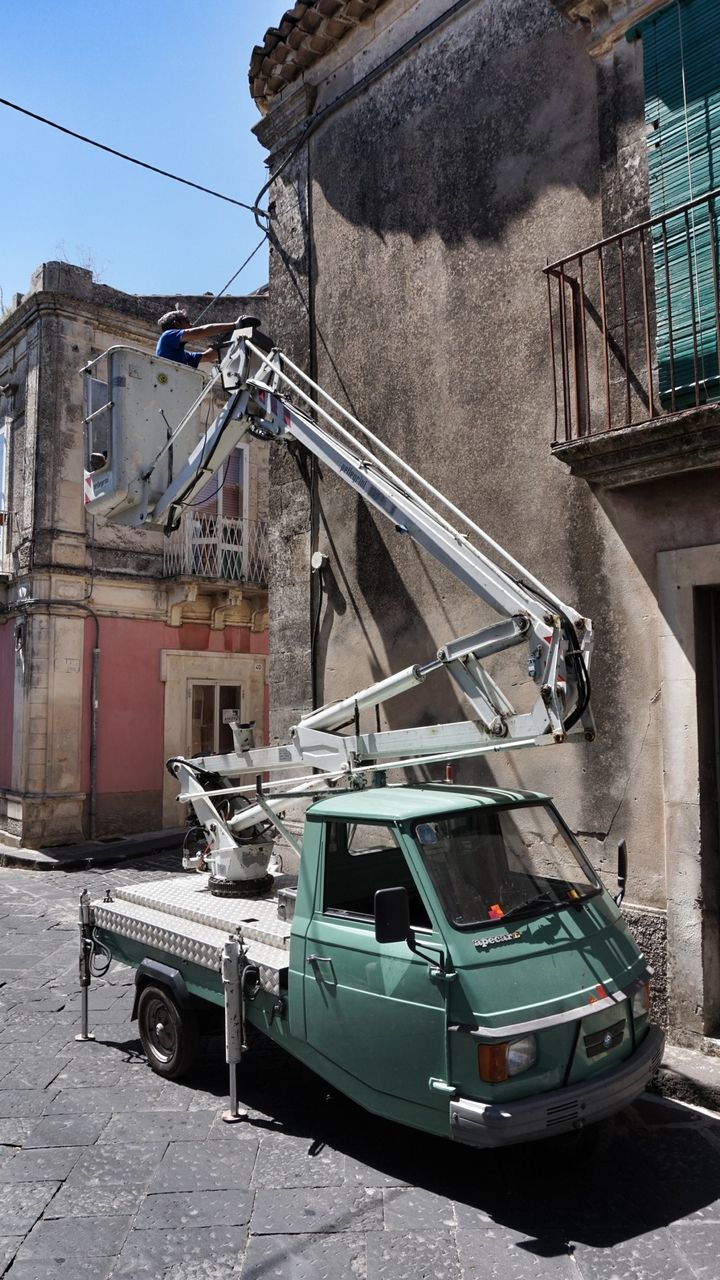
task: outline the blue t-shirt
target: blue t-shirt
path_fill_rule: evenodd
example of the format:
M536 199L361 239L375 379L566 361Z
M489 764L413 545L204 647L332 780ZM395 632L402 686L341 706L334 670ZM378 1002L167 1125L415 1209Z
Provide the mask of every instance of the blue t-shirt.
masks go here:
M181 338L185 331L181 329L169 329L162 333L157 343L155 354L160 357L196 368L200 364L201 352L186 352Z

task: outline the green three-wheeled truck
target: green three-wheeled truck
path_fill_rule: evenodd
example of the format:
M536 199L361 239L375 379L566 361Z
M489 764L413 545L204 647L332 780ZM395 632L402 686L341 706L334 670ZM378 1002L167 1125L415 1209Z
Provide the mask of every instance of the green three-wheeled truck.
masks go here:
M190 1068L207 1010L223 1011L230 1078L228 1121L239 1117L236 1072L251 1024L368 1110L416 1128L486 1148L578 1130L623 1108L642 1092L662 1060L663 1033L650 1022L650 972L619 911L625 879L624 853L620 859L616 900L607 892L549 797L535 793L439 783L389 784L399 772L527 746L553 747L594 738L589 675L591 622L556 597L276 350L252 318L242 317L217 359L227 403L198 441L198 413L209 388L194 371L125 347L112 350L86 368L86 501L91 512L123 525L174 528L182 511L248 432L271 443L299 442L501 615L501 621L450 641L427 660L301 717L285 745L256 748L252 726L233 721L231 754L169 761L193 816L183 861L190 874L124 888L93 904L84 893L80 907L83 1037L89 1037L87 987L113 956L136 967L135 1015L151 1067L175 1078ZM451 677L472 708L470 720L398 730L364 729L365 713L443 671ZM517 712L487 666L492 656L521 645L535 701L530 711ZM181 419L168 442L166 410ZM280 870L276 840L292 873Z

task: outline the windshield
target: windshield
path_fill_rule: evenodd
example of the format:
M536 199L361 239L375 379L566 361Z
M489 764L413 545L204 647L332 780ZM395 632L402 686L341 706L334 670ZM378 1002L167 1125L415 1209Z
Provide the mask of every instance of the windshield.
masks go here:
M423 819L414 825L414 836L447 919L457 928L473 928L507 919L517 919L580 903L602 887L588 863L550 806L538 804L505 809L476 809L448 817Z

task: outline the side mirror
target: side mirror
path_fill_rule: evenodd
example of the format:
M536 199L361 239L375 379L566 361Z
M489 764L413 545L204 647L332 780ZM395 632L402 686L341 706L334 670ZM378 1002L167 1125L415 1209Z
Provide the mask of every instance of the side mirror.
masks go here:
M409 901L407 890L403 887L396 887L376 891L374 899L375 917L375 937L377 942L382 944L407 940L410 934Z
M620 906L624 898L627 875L628 861L626 841L623 840L618 843L618 852L617 877L618 891L614 899L617 905Z

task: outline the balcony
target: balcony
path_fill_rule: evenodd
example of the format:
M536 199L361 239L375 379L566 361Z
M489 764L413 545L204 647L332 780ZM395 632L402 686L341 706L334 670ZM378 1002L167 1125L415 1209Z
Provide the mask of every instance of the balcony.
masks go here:
M267 588L268 538L267 522L263 520L233 519L211 514L195 514L191 511L186 511L177 530L165 540L163 559L163 577L191 576L218 581L241 583L251 586Z
M611 488L720 464L720 309L718 289L718 241L720 194L719 189L548 265L546 273L555 416L554 454L568 465L572 473Z

